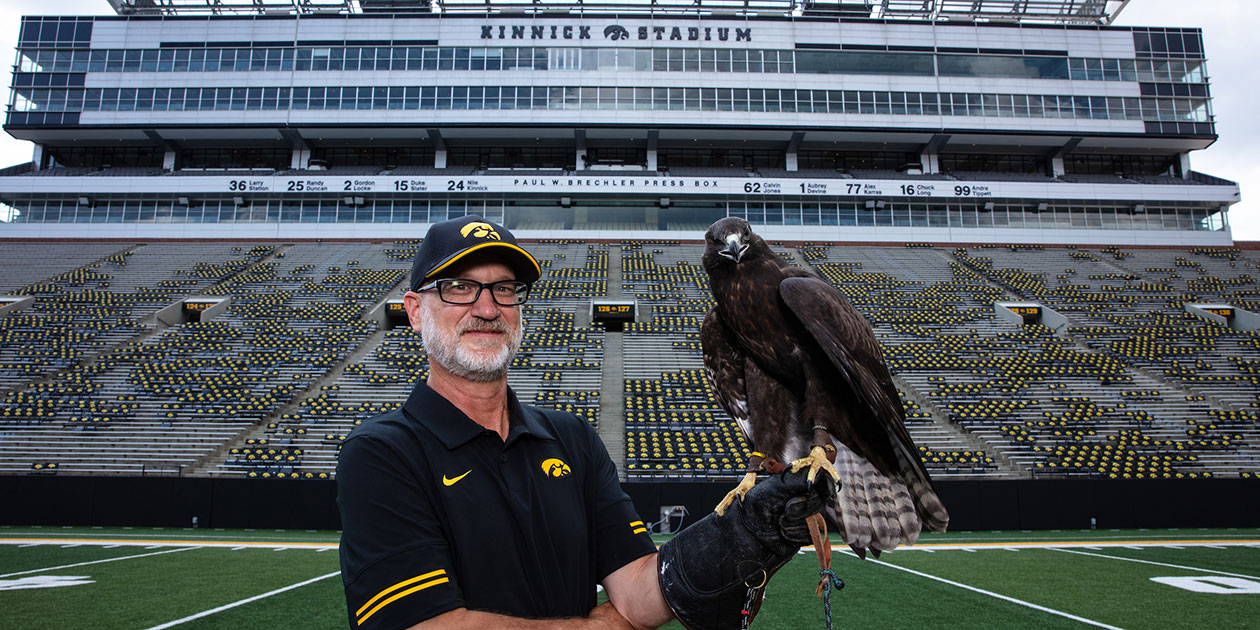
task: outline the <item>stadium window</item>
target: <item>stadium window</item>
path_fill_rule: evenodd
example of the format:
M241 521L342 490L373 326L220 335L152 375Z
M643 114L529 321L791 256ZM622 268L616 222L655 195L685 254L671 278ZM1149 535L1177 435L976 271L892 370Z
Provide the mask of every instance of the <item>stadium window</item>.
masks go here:
M746 51L747 57L747 72L752 73L760 73L764 72L763 59L763 51L759 50L751 49Z
M392 199L385 203L378 203L376 206L376 212L374 215L374 222L407 223L410 219L410 211L411 205L409 199Z
M444 205L434 204L430 214L436 213L435 221L458 217L466 215L467 213L465 200L459 199L448 199Z
M700 88L700 109L704 111L717 111L717 88Z
M822 203L817 205L818 219L817 225L830 226L834 226L838 225L838 215L835 203ZM808 219L808 212L805 217Z
M542 110L549 108L549 102L548 89L543 87L532 88L528 87L520 87L518 90L518 105L523 108Z
M998 100L999 95L989 94L980 95L982 110L982 115L988 117L995 117L1000 115Z
M700 71L700 51L694 48L682 49L684 64L683 70L687 72L696 72Z
M875 92L865 91L857 92L858 102L858 113L867 114L871 114L876 113L875 96Z
M393 49L392 54L391 69L396 70L418 71L422 69L423 49L419 47L399 47Z
M856 219L856 225L866 227L875 225L875 216L876 212L871 210L862 209L857 212Z
M604 72L616 71L617 67L617 49L601 48L595 50L596 56L596 69L606 71Z
M1007 205L999 205L991 212L992 222L995 227L1005 228L1010 226L1012 214L1017 214L1021 212L1020 206Z
M756 224L764 224L764 209L759 201L750 201L734 201L730 202L728 208L728 216L734 216L741 217L750 222Z
M386 50L373 47L361 47L357 49L358 53L358 61L357 70L367 72L381 70L388 70L389 59L387 54L378 57L378 50ZM351 65L347 58L347 66ZM352 70L356 68L346 68Z
M135 107L137 111L149 111L154 109L154 90L149 88L135 90L136 98L136 103Z
M765 89L766 105L766 110L772 112L796 112L795 99L795 90L786 90Z
M651 70L655 72L664 72L668 70L668 49L664 48L658 48L651 51L652 57L652 61Z
M844 112L844 92L837 90L828 90L826 93L826 108L824 112L836 114Z
M88 72L107 72L109 69L109 50L92 50L88 58Z
M717 106L717 111L734 111L733 92L732 88L717 88L715 93Z
M700 51L701 58L700 63L700 71L705 72L718 72L718 55L719 51L715 49L705 49Z
M408 55L408 70L414 70L433 71L437 69L439 53L437 48L433 47L426 47L424 48L414 48L409 50Z
M912 225L910 215L910 209L906 204L898 203L891 204L887 211L890 216L892 226L907 227Z
M429 206L429 202L422 199L412 199L410 202L410 215L409 222L414 223L424 223L430 221Z
M909 222L912 227L928 227L928 210L927 205L915 203L910 205L909 210Z
M617 88L611 87L601 87L596 89L598 90L598 109L605 110L614 110L618 108L617 97Z
M782 225L784 222L784 211L782 203L774 202L766 202L764 205L765 218L764 220L767 225Z
M857 218L860 213L865 213L866 211L858 208L855 202L842 201L838 203L837 212L837 225L842 226L855 226L859 223Z
M801 208L799 202L784 202L782 205L782 219L784 225L802 225L803 220Z
M888 114L892 113L891 97L889 93L880 91L873 93L874 99L874 113L879 114Z
M598 108L598 88L594 87L580 87L575 89L578 108L585 110L592 110Z
M592 49L578 48L576 53L577 57L577 65L572 69L579 70L583 70L594 71L599 69L598 50Z
M1111 229L1113 230L1118 228L1117 213L1117 209L1113 206L1104 206L1100 208L1099 217L1099 227L1102 229Z
M820 204L816 202L803 202L800 209L802 224L815 226L821 224L821 213Z
M215 49L207 52L207 70L213 72L225 72L234 71L236 62L237 51L229 49Z
M942 205L930 205L927 209L927 227L938 228L944 228L949 227L949 217L948 210Z
M666 64L664 70L670 72L681 72L684 68L683 49L663 49L666 59Z

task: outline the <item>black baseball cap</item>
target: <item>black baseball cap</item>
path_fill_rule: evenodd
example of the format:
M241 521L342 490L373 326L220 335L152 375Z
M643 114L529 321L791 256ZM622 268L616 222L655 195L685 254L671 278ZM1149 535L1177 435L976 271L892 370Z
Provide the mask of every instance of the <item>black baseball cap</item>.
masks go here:
M479 252L497 256L514 269L517 280L529 283L537 281L541 274L540 265L534 257L518 245L514 235L503 226L488 221L481 216L469 215L433 224L429 229L420 246L413 264L411 279L411 289L416 290L432 280L443 277L443 272L468 255Z

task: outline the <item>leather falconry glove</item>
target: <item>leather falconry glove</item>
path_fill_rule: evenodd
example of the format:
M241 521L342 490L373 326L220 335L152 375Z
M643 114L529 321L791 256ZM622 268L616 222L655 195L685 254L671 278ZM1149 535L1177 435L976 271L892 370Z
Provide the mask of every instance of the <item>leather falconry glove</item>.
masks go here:
M719 630L747 628L758 611L769 578L794 556L801 546L811 542L807 517L822 511L835 493L835 483L826 475L820 476L811 487L803 470L797 473L784 471L757 484L739 501L734 502L722 517L712 513L688 527L660 547L658 577L666 601L675 616L690 630Z

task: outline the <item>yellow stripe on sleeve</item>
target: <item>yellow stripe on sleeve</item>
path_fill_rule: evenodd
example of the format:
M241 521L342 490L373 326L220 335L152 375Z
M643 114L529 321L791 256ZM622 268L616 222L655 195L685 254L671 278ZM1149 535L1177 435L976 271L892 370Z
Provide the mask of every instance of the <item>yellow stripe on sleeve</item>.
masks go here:
M355 612L356 616L360 615L378 600L386 596L393 591L407 586L411 584L446 574L444 568L434 571L411 578L393 585L381 591Z
M629 523L630 528L631 527L635 527L644 525L643 521L634 521Z
M634 530L633 529L632 534L646 533L648 531L646 528L640 527Z
M356 621L356 625L361 625L369 619L373 614L389 604L401 598L427 588L449 582L449 578L442 577L431 581L426 582L414 587L396 594L381 602L374 607Z

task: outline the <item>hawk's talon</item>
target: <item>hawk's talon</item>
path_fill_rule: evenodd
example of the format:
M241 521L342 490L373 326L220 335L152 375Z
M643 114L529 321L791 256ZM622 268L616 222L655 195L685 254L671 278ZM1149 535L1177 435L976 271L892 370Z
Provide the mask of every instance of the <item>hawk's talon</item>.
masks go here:
M822 446L815 446L811 448L810 454L803 458L793 461L791 467L791 472L795 473L806 467L810 468L806 479L812 484L815 481L818 470L825 470L836 482L840 482L840 475L826 456L826 452Z
M742 502L746 493L753 488L756 482L756 472L748 472L735 488L728 492L714 509L718 516L724 516L725 511L734 501L737 497Z

